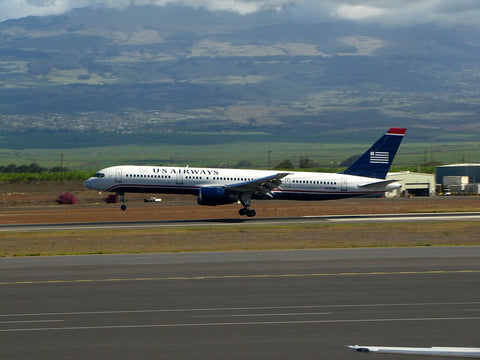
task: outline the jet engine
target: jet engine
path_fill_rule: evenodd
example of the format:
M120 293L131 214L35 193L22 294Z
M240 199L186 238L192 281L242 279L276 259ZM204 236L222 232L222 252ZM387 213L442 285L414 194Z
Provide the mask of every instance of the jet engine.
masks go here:
M196 202L200 205L213 206L219 205L230 204L234 203L238 201L238 195L232 192L227 189L220 187L201 187L199 193L198 197Z

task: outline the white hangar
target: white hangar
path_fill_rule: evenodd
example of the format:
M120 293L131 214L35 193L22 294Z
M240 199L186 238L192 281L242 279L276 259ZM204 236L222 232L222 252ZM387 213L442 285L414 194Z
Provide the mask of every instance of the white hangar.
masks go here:
M389 180L396 180L403 185L401 188L387 193L384 195L387 197L410 196L430 196L435 195L436 186L434 174L420 173L415 173L406 171L404 172L388 173L386 179Z

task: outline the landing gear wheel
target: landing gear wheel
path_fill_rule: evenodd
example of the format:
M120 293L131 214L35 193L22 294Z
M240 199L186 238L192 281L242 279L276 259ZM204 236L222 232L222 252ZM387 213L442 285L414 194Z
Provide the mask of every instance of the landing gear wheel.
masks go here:
M251 209L250 208L251 194L250 192L246 192L239 195L239 200L243 206L244 207L238 211L241 216L245 215L249 217L252 217L256 215L256 214L255 210Z
M256 211L252 209L249 209L247 212L247 217L254 217L256 215Z
M123 211L125 211L127 207L126 206L124 203L125 203L125 200L124 193L120 192L117 192L117 196L120 196L120 201L122 204L120 208Z

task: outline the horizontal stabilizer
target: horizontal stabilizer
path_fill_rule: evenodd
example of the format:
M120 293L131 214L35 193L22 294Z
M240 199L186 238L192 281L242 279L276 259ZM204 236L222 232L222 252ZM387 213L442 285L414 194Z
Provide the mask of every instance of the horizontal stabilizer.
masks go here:
M383 180L385 181L381 181L365 184L363 185L359 185L359 187L367 189L372 188L378 188L387 187L387 185L389 185L398 181L399 180Z

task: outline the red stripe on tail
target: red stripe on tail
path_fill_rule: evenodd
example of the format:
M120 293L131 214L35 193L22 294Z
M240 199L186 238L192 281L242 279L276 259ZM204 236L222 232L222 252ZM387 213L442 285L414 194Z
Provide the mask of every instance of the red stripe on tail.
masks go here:
M386 134L405 135L407 129L405 128L390 128L392 129L388 130Z

